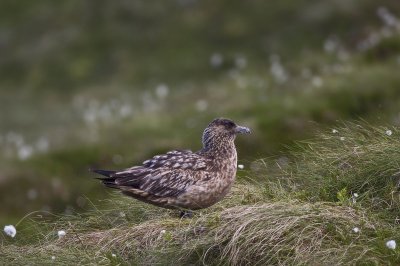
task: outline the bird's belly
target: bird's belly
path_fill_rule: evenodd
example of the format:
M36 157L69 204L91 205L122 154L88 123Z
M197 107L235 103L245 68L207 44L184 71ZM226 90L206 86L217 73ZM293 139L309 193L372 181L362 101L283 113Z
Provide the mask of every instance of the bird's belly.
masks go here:
M229 192L234 180L235 176L234 174L231 178L210 181L191 186L187 191L177 198L177 205L182 208L185 208L194 210L199 209L206 208L218 202Z

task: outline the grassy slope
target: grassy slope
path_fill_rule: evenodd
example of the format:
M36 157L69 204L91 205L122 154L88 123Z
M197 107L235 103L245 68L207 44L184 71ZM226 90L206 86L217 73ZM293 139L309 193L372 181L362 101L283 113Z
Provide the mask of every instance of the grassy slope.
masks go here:
M370 36L387 30L387 26L375 15L380 3L366 0L352 4L347 1L280 1L274 4L256 0L245 6L239 1L203 1L198 5L182 7L170 0L165 7L154 4L125 7L123 2L78 1L61 4L43 0L33 4L29 1L2 1L0 20L5 53L1 60L0 139L6 140L8 132L23 133L26 144L31 144L43 135L50 140L50 152L37 154L25 161L17 160L13 145L3 144L0 177L1 223L15 223L30 210L49 209L58 213L81 207L93 210L72 216L41 218L35 214L19 223L16 240L0 234L0 262L20 264L50 264L54 255L59 264L107 264L134 263L145 264L200 263L321 264L357 263L362 264L399 264L399 252L386 249L385 240L399 238L397 220L399 206L398 183L399 145L397 128L391 137L385 135L385 129L350 124L338 129L338 134L326 133L277 159L252 160L274 154L292 141L308 138L316 128L315 121L325 124L361 117L379 124L386 122L399 125L398 114L400 104L398 62L400 43L397 32L382 39L364 51L356 47ZM109 201L91 204L90 200L109 196L84 174L89 165L99 164L103 167L120 168L139 162L156 153L179 147L197 149L200 132L211 118L222 115L229 116L253 128L255 133L251 138L238 140L240 158L251 171L240 171L233 193L217 206L200 212L191 220L179 220L174 212L153 208L116 195ZM272 72L274 54L278 54L288 80L281 83ZM224 62L220 68L210 68L209 57L216 52L223 54ZM338 40L338 48L333 52L323 52L324 41L331 38ZM169 94L165 98L157 96L155 88L160 82L169 85ZM133 112L127 117L119 116L118 105L129 104ZM247 68L235 67L235 58L241 54L247 58ZM389 10L399 14L397 0L384 2ZM90 110L100 117L93 123L84 119ZM67 230L67 237L58 241L55 232L60 229ZM35 200L27 200L27 194L33 188L38 192ZM209 104L205 112L195 106L201 101ZM353 203L352 193L360 194L357 202ZM361 228L361 234L351 232L354 226Z
M231 194L222 202L208 209L197 212L193 219L180 220L175 212L148 206L116 195L91 212L58 219L54 222L44 222L39 219L27 219L18 225L18 235L14 240L1 235L2 248L0 252L5 262L23 264L28 262L41 264L51 262L51 256L56 256L57 263L64 264L76 263L85 264L91 263L108 264L130 263L149 264L177 264L197 263L220 264L305 264L323 265L358 264L399 264L399 251L386 249L385 244L388 239L400 240L397 218L399 202L398 175L400 160L399 129L392 128L392 135L388 136L385 128L375 128L364 123L360 125L349 124L337 129L338 133L327 132L303 145L290 158L289 163L283 164L281 160L267 159L252 164L252 171L242 172ZM56 231L62 229L67 231L67 237L57 240ZM357 226L361 231L357 234L351 230ZM267 165L280 165L275 170ZM356 199L354 193L360 194Z

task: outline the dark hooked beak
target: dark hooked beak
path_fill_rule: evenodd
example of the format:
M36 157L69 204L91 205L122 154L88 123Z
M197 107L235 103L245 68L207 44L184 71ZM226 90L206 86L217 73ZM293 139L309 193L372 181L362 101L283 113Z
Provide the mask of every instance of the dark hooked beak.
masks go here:
M235 131L236 134L250 134L251 132L251 130L249 128L241 126L236 126Z

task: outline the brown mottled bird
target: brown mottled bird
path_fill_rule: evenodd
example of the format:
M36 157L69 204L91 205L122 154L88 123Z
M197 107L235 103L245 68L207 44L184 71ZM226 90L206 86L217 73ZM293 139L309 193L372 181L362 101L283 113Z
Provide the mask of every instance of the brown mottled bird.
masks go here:
M234 141L237 134L250 133L250 128L239 126L229 119L219 118L212 121L204 131L202 138L203 148L195 153L189 150L174 150L161 155L154 156L152 159L144 161L142 165L119 171L101 170L91 170L106 177L98 178L108 187L119 189L124 194L147 203L153 204L161 207L191 210L206 208L220 201L229 191L235 179L237 167L237 154Z

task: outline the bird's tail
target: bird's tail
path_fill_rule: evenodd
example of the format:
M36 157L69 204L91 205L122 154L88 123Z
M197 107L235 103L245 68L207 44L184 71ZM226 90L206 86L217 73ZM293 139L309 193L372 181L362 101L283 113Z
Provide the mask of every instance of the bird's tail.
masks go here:
M112 177L112 175L116 173L116 171L110 170L93 169L88 169L92 172L102 175L106 177ZM103 177L102 179L104 179Z
M114 174L118 171L109 170L93 169L89 169L90 171L101 175L105 177L94 177L97 179L101 180L104 185L111 188L118 188L118 186L115 181L116 181L116 177L114 177Z

